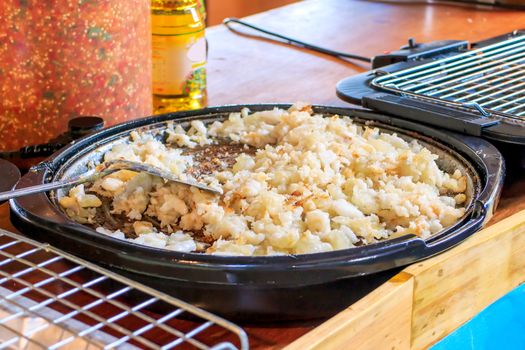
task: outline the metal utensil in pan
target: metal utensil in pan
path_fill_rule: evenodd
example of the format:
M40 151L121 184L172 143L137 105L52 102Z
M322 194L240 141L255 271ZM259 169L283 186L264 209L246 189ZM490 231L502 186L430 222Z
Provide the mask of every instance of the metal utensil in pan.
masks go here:
M125 160L117 159L102 164L93 169L87 174L78 175L71 178L53 182L26 187L4 192L0 192L0 202L10 199L29 195L68 187L78 185L83 183L92 182L100 178L124 169L138 172L142 172L162 178L166 180L189 186L198 188L205 191L218 194L222 194L222 189L208 186L189 179L180 179L169 172L154 166L143 163Z
M326 316L335 313L393 274L392 270L439 253L457 244L480 229L490 218L497 202L504 174L504 161L496 148L482 139L438 130L409 121L373 112L343 108L315 106L314 111L328 116L336 114L350 117L357 123L378 127L382 132L393 133L410 141L415 139L440 157L438 165L449 172L458 169L468 176L468 207L465 215L460 221L425 240L412 235L354 248L322 253L284 256L238 257L176 252L144 246L110 237L70 220L59 207L57 198L64 194L60 191L51 196L39 194L11 200L12 220L19 229L85 258L107 266L127 276L213 311L236 318L281 320L300 319ZM34 172L24 176L20 182L20 187L50 182L83 173L90 162L100 162L104 153L117 144L128 142L130 132L138 129L151 131L161 138L168 122L180 123L184 126L197 118L205 123L224 119L232 112L239 112L243 106L224 106L152 117L117 125L81 140L53 156ZM249 105L252 111L267 110L276 107L288 109L289 105Z

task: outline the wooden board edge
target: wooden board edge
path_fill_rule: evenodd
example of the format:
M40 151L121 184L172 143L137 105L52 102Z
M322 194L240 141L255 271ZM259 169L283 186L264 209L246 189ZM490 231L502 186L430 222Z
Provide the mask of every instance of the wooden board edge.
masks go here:
M324 323L287 346L284 350L331 349L377 349L381 348L398 349L409 349L410 343L410 338L413 297L413 277L409 274L401 272L366 296Z

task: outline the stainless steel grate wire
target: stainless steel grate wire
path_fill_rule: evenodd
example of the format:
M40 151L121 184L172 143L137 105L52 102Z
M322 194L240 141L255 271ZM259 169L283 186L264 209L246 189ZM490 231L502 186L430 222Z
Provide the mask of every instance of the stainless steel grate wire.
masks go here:
M194 349L249 349L247 334L237 325L189 304L147 287L47 245L7 231L0 230L0 349Z
M394 72L386 72L373 80L372 85L380 89L441 104L463 108L470 108L474 105L496 116L524 121L525 113L525 36L517 33L513 37L496 43L447 58L443 58L424 64Z

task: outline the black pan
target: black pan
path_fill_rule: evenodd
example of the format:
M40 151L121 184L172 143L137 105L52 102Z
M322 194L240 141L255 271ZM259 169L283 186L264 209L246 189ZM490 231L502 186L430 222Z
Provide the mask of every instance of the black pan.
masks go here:
M440 156L439 165L446 169L460 168L469 178L469 206L466 214L459 222L426 240L410 235L374 244L343 250L314 254L262 257L232 257L176 252L143 246L109 237L70 220L61 210L54 195L42 194L11 200L12 219L16 227L31 237L51 244L202 307L226 316L254 320L284 320L323 317L333 314L387 279L399 268L419 260L430 257L454 246L480 229L490 218L495 208L503 182L505 161L495 147L482 139L438 130L401 119L362 110L315 106L314 111L328 115L338 114L352 117L356 123L367 123L388 132L394 132L407 139L415 139ZM116 142L125 142L130 131L140 128L161 132L168 120L183 123L196 119L207 121L222 119L244 107L257 111L276 107L286 108L290 105L251 105L214 107L201 110L161 115L132 121L109 128L82 139L58 152L22 178L17 187L23 187L43 183L84 172L89 161L99 161L104 153Z

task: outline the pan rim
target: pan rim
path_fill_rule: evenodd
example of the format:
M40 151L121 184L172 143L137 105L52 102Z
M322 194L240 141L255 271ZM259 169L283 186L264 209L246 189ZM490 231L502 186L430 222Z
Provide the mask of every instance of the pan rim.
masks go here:
M186 253L171 251L165 249L149 247L103 235L90 228L72 221L58 208L53 203L49 197L45 196L49 204L62 215L62 219L68 219L63 223L70 229L81 235L85 234L87 229L100 240L110 243L116 249L127 248L141 252L144 256L151 255L156 257L156 262L161 258L174 264L188 266L192 268L234 269L255 269L260 268L270 270L278 268L301 269L311 267L330 266L350 263L351 261L368 260L375 255L382 255L397 249L427 249L428 253L425 257L436 253L435 249L428 249L426 241L413 235L409 235L363 246L327 252L296 255L272 256L221 256L199 253ZM53 155L47 162L40 175L43 181L49 180L74 157L71 153L92 142L102 135L107 140L108 136L114 135L134 129L140 126L152 125L172 120L182 121L186 119L193 119L197 116L204 118L208 115L216 113L230 113L245 107L255 110L260 110L274 108L289 108L290 104L245 104L211 107L201 110L182 113L173 113L140 119L106 129L98 133L87 137ZM419 127L434 136L374 120L370 121L353 113L358 110L352 108L314 105L314 110L321 113L345 115L355 120L360 119L364 121L383 126L388 129L404 130L404 133L419 133L419 138L424 137L431 139L442 147L458 155L471 166L472 161L468 161L467 155L463 155L450 145L446 147L443 141L445 134L459 141L453 133L440 131L424 126ZM454 225L441 231L436 235L447 236L468 222L474 220L478 214L470 207L466 214ZM20 201L16 200L11 202L16 215L25 216L30 220L35 220L28 212L22 213L24 206ZM480 169L475 169L480 181L484 182ZM487 142L483 141L484 147L495 148ZM480 194L476 193L475 198ZM410 124L414 122L404 122Z

